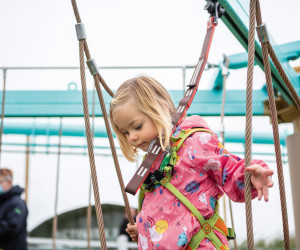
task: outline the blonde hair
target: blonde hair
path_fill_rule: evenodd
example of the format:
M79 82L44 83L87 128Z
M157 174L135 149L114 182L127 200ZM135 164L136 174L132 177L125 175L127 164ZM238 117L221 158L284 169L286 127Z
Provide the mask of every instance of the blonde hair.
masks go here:
M169 144L169 138L171 137L172 129L172 116L176 110L171 98L169 94L162 84L153 78L148 76L142 76L133 78L126 81L119 87L112 101L111 100L109 115L112 127L118 139L122 153L130 161L134 161L137 155L137 149L134 147L129 145L125 134L121 132L117 125L114 123L113 116L113 112L120 107L127 108L129 107L128 102L134 101L139 111L148 116L154 123L158 131L158 135L162 149L164 150Z

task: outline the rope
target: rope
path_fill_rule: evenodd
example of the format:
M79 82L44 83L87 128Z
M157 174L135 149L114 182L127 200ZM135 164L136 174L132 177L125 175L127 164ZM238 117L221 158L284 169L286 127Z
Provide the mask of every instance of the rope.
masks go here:
M93 187L94 191L95 203L96 214L97 218L99 233L101 244L101 249L107 250L105 235L103 217L101 206L100 197L98 187L98 183L95 163L93 147L93 143L89 118L88 102L87 97L87 91L85 75L84 52L84 40L80 40L79 43L80 65L81 80L82 88L82 95L84 114L85 125L87 142L89 157L91 171Z
M56 248L56 242L57 224L58 218L57 214L58 198L59 183L60 165L61 146L62 128L62 117L60 117L59 136L57 159L57 168L56 183L55 202L54 215L52 229L52 238L53 242L52 246L52 250L55 250Z
M126 213L128 217L129 223L134 226L134 221L131 213L131 209L129 204L127 195L125 191L125 187L122 176L117 156L116 149L114 143L113 136L111 130L107 113L103 96L99 83L99 81L102 85L111 96L114 96L113 92L109 89L105 82L99 73L93 76L95 80L94 81L99 100L101 106L102 114L104 119L107 132L111 150L114 161L115 167L117 174L125 206ZM82 51L84 50L86 54L87 60L91 59L86 40L82 40ZM78 11L77 5L75 0L72 0L72 3L77 22L81 20ZM84 65L83 65L81 70L83 73L84 67ZM83 62L83 57L81 59ZM84 82L85 80L85 75L84 77ZM87 136L88 138L88 133Z
M100 103L103 117L104 119L108 137L113 158L115 166L116 171L121 189L122 194L125 206L126 213L128 217L129 223L132 225L136 224L135 223L131 213L131 210L126 192L125 191L125 187L120 168L117 155L115 146L112 133L111 131L108 117L102 92L99 84L98 83L98 75L94 75L94 79L95 85Z
M226 88L226 87L228 72L224 72L223 73L224 69L228 70L229 64L229 58L227 57L225 57L225 62L222 69L223 81L222 103L221 108L221 127L220 138L221 136L223 146L225 146L225 138L224 121L225 111L224 113L225 108ZM232 200L228 199L230 212L231 222L232 228L234 231L234 222L232 208L231 201ZM224 218L225 224L227 224L226 207L226 195L224 195L223 198L224 214ZM235 237L234 242L234 246L235 250L238 250L238 246Z
M231 223L233 231L235 228L234 224L233 213L232 204L230 199L228 199L229 203L230 211ZM238 250L238 247L237 242L235 237L234 240L234 249L237 250Z
M291 94L299 110L300 108L300 99L296 91L290 81L280 63L270 43L268 42L267 44L268 48L268 52L274 64L282 79L285 83Z
M76 0L72 0L72 4L75 16L77 23L81 23L81 19L80 16L76 2ZM112 98L114 95L114 93L112 91L108 86L104 80L101 76L102 75L98 74L99 80L102 85L104 88L109 94ZM84 48L87 60L90 60L91 58L87 42L84 39Z
M1 123L0 138L0 167L1 169L1 164L2 148L2 140L3 130L4 114L5 101L6 85L6 69L4 69L3 72L3 86L2 103L1 119Z
M91 187L92 189L91 182L91 176L89 179L89 198L87 212L87 250L90 250L90 244L91 236L90 238L91 220L92 213L91 198ZM93 97L92 114L92 137L94 140L94 129L95 111L95 88L93 88Z
M283 226L285 249L290 249L289 236L289 230L287 212L286 202L285 189L283 173L281 153L279 137L278 124L276 107L272 82L270 66L268 54L268 43L261 43L263 55L263 59L266 79L268 96L269 97L269 101L270 115L272 123L273 130L274 144L276 157L278 177L280 196L282 214ZM257 10L256 21L257 19L257 25L262 25L262 20L260 8L259 0L257 0L256 6Z
M251 157L252 135L252 100L253 78L254 63L255 49L255 18L256 0L250 0L250 16L249 25L248 48L248 61L247 76L246 99L246 117L245 140L245 168L251 165ZM247 232L247 241L248 249L254 250L253 225L252 219L251 192L251 174L245 170L245 200Z
M90 250L91 233L91 224L92 210L91 199L91 195L92 183L91 178L90 176L89 187L89 200L87 210L87 250Z

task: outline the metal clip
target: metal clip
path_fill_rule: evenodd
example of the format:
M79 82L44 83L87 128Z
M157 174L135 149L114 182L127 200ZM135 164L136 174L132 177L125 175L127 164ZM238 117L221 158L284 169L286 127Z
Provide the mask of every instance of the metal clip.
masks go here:
M86 39L86 35L85 28L83 23L79 23L75 25L77 37L78 40L82 40Z
M229 72L227 67L223 65L221 66L222 72L222 76L228 76Z
M97 75L99 73L97 64L96 63L94 59L93 58L89 60L86 61L88 62L86 62L90 71L91 75Z
M221 144L223 145L224 143L224 136L225 128L224 124L221 124L220 127L219 135L218 139Z
M269 41L269 38L265 22L264 24L261 25L256 27L257 34L260 42L263 43L265 43Z

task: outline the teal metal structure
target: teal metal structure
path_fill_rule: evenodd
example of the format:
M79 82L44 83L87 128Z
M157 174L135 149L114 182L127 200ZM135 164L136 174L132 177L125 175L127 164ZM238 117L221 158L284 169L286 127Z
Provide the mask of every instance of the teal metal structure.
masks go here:
M7 91L5 103L5 117L82 117L83 113L81 92L76 90L71 90L67 91ZM219 0L220 4L226 9L225 15L221 19L242 45L247 51L248 38L249 4L249 0L244 1L232 0ZM221 63L213 80L212 89L198 91L192 105L188 111L188 115L219 116L221 108L222 90ZM271 38L271 42L286 72L297 92L300 93L300 76L289 64L289 60L293 60L300 57L300 41L285 44L277 46ZM225 113L226 116L245 116L246 97L245 90L228 90L226 94ZM260 90L254 90L253 95L253 115L258 116L266 115L263 103L267 98L266 90L264 88ZM293 101L278 73L272 62L271 64L272 76L274 87L281 96L292 106ZM247 66L247 54L243 53L229 56L230 61L229 68L233 70ZM260 44L256 40L255 49L255 62L259 67L263 68L262 55ZM182 90L169 90L170 93L176 106L177 106L183 94ZM108 109L111 98L106 92L104 96L107 110ZM102 116L98 100L96 100L96 116ZM92 90L88 94L90 105L92 105ZM4 71L17 69L19 68L10 68L0 67ZM0 91L0 107L3 94ZM52 67L52 69L59 69L59 67ZM70 67L71 70L77 67ZM4 127L4 133L6 128Z
M236 0L219 0L220 4L225 8L225 14L220 18L237 39L246 50L248 49L248 41L249 13L249 0L242 1ZM280 46L275 46L276 44L269 33L270 41L275 51L293 86L297 89L299 95L300 82L299 77L291 67L288 63L288 58L284 54L284 50L282 50ZM271 61L271 70L272 78L274 89L278 91L286 101L290 104L294 104L294 101L276 69L273 63ZM258 66L263 69L263 63L261 46L256 38L255 45L255 61ZM263 19L263 21L268 21Z
M5 117L83 117L83 112L81 91L77 91L7 91L5 99ZM220 116L222 92L217 90L200 90L196 95L192 105L191 106L188 111L188 115L216 116ZM226 95L225 114L229 116L241 116L245 115L246 95L244 90L229 90ZM255 90L253 96L253 114L259 116L264 115L263 102L267 97L267 93L263 90ZM182 90L170 90L169 92L174 102L176 107L182 97ZM107 93L103 93L105 101L106 107L108 110L111 98ZM99 107L99 101L96 100L95 116L102 116L102 113ZM92 106L92 91L88 91L89 106ZM90 109L90 114L92 113L92 109ZM2 96L2 92L0 92L0 96Z
M4 122L4 134L18 134L40 136L59 136L59 123L55 122L42 122L22 121L22 123L18 123L6 120ZM62 129L62 136L71 136L80 137L85 136L85 129L84 124L69 124L64 123ZM253 131L253 143L260 144L274 144L273 135L271 131L267 132ZM226 138L226 142L231 143L245 143L245 131L235 131L227 129L225 130ZM97 125L94 129L94 137L107 138L107 133L104 125ZM281 145L285 146L285 138L290 134L288 130L282 129L280 131L280 141Z

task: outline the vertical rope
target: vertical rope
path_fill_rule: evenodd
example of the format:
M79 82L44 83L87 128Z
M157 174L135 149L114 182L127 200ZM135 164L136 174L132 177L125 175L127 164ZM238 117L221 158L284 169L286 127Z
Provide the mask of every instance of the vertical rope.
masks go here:
M226 88L227 79L228 73L227 71L229 66L229 58L227 57L223 58L225 59L224 68L222 69L223 81L222 103L221 108L221 130L220 135L222 142L223 146L225 146L225 135L224 124L225 108ZM234 222L232 209L231 200L229 199L228 198L229 206L231 221L232 228L234 231ZM225 225L227 223L226 208L226 195L223 195L224 216ZM238 246L235 237L234 242L234 246L235 250L238 250ZM226 69L226 72L223 71Z
M256 0L250 0L250 15L249 26L248 49L248 61L247 76L246 99L246 117L245 140L245 168L251 165L252 129L252 100L253 78L254 63L255 49L255 18ZM251 191L251 174L245 170L245 193L246 213L247 235L247 241L248 249L254 250L253 224L252 220Z
M0 138L0 167L1 169L2 152L2 142L3 130L4 114L5 102L6 86L6 71L8 70L4 69L3 70L3 85L2 102L2 106L1 117L1 121Z
M87 91L85 75L84 51L84 40L80 40L79 43L80 65L81 80L82 88L82 96L84 113L84 117L86 133L87 142L89 157L91 172L92 176L92 180L94 192L95 202L96 213L98 225L99 233L101 244L101 249L107 250L105 235L103 216L102 211L99 192L97 175L95 163L93 147L93 142L92 138L91 131L89 116L88 104L87 95Z
M232 229L235 230L233 215L233 213L232 204L230 199L228 199L229 203L230 213ZM237 250L239 249L237 244L236 237L234 240L234 249Z
M228 68L229 60L226 60L226 65L223 65L222 69L223 81L222 101L221 108L221 128L220 132L221 142L223 145L224 147L225 141L224 121L225 107L226 90L226 86L227 72L223 72ZM227 221L226 204L226 196L224 193L223 198L223 203L224 217L224 221L227 226Z
M89 61L90 55L87 43L85 39L79 41L80 51L80 66L81 72L82 92L84 107L84 113L86 126L86 132L88 143L88 147L90 163L92 175L94 192L95 200L96 211L101 242L102 248L106 248L105 235L100 201L97 183L97 179L94 160L94 156L90 129L87 97L87 93L85 80L84 53L85 51L86 57ZM130 223L134 225L134 222L126 193L125 192L125 188L122 177L113 140L112 133L110 127L103 97L98 81L99 81L112 97L114 93L109 89L99 73L93 76L101 107L109 139L112 152L119 181L121 188L126 210ZM73 8L77 22L81 21L80 18L75 0L72 1Z
M290 249L289 234L289 230L287 212L285 190L284 179L282 165L282 161L280 145L278 125L276 106L275 101L271 73L269 58L268 53L268 42L264 43L261 43L262 48L263 58L265 73L269 101L270 115L272 124L275 150L277 167L278 177L280 196L281 206L283 225L284 241L285 245L285 249ZM257 0L256 8L257 10L256 21L257 19L257 25L262 25L262 20L259 0Z
M108 117L102 92L99 83L98 85L99 75L94 75L94 81L101 107L102 113L104 119L108 137L110 145L111 151L114 161L116 171L121 189L122 194L125 205L126 214L127 214L129 222L132 226L135 223L133 217L131 213L131 210L126 192L125 191L125 187L119 164L115 146L113 138L112 131L111 131Z
M57 214L58 198L59 183L60 165L61 146L62 128L62 117L60 117L59 134L58 148L57 159L57 165L56 184L55 200L54 215L52 229L52 241L53 239L52 246L52 250L55 250L56 248L56 242L57 224L58 218Z
M90 250L90 244L91 236L90 238L91 228L91 221L92 213L91 196L91 188L92 190L91 176L89 179L89 197L87 211L87 250ZM94 139L94 129L95 111L95 87L93 87L93 95L92 118L92 139Z
M110 144L112 154L118 178L121 188L123 199L124 200L126 213L129 221L133 226L134 222L131 212L131 209L129 204L127 195L125 192L125 187L119 164L112 134L106 109L104 100L102 92L99 83L98 85L99 81L109 94L113 97L114 95L105 82L100 74L98 73L99 74L93 76L95 85L100 103L103 116ZM78 11L77 5L75 0L72 0L72 3L77 22L81 21ZM82 45L84 52L85 50L87 60L91 59L91 58L86 40L83 40L83 45Z
M28 203L28 194L29 184L28 186L29 182L29 160L30 148L29 144L30 140L30 136L28 135L27 134L26 156L26 161L25 170L26 168L25 177L25 201L27 205Z

